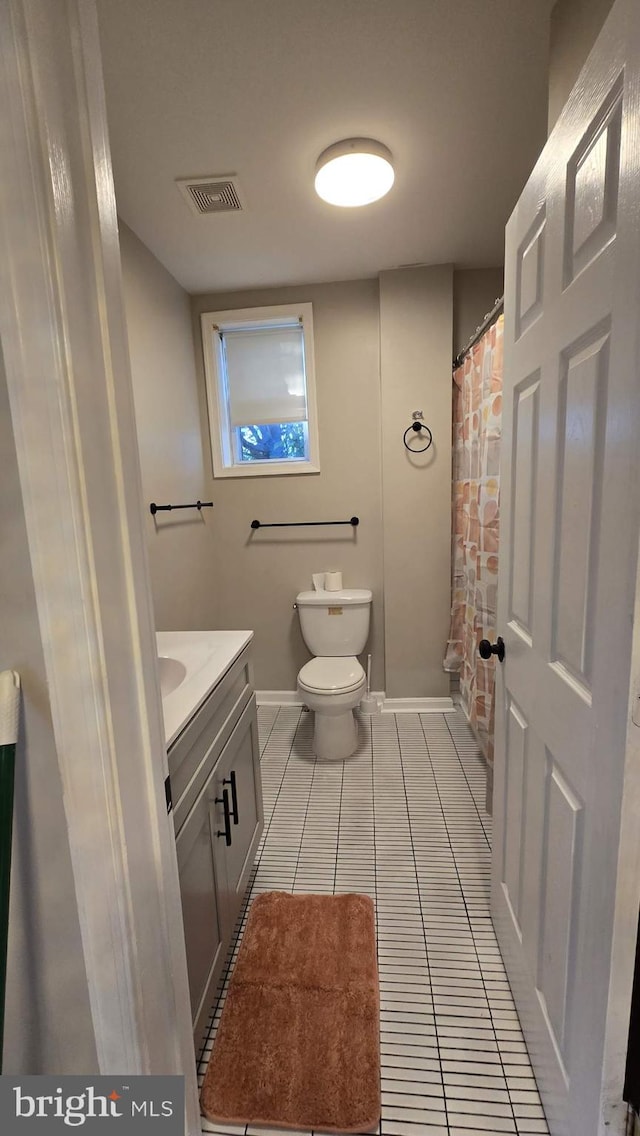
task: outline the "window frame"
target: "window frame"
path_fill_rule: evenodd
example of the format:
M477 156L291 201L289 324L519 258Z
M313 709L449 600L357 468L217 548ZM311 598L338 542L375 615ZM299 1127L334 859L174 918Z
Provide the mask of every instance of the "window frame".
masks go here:
M314 474L320 472L319 447L315 376L312 303L308 302L294 305L279 305L201 313L201 326L205 373L209 436L214 478L231 478ZM288 319L301 321L303 333L308 433L308 459L273 460L238 462L235 457L234 429L230 425L228 398L225 394L226 384L226 371L222 357L222 343L218 332L226 327L274 322Z

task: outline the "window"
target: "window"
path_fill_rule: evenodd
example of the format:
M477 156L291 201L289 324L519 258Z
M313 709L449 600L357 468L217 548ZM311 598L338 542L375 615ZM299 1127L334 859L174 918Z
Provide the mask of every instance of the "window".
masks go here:
M314 379L312 305L306 302L293 308L285 306L207 313L201 316L214 477L230 477L319 472L319 462Z

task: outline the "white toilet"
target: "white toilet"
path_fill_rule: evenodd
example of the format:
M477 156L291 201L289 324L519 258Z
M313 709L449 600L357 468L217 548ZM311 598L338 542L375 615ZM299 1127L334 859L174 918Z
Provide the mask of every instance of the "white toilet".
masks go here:
M296 601L303 636L309 650L316 656L303 666L298 675L298 689L306 705L315 712L314 735L314 752L318 758L333 760L341 760L350 756L357 746L357 727L353 711L366 691L366 675L356 656L364 649L369 633L372 592L366 589L345 589L338 591L305 591L298 594Z

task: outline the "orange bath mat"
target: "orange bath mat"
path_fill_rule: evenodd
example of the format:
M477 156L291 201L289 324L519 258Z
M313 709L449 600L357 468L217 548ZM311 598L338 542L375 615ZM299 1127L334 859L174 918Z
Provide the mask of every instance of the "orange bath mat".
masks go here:
M213 1121L335 1132L363 1132L376 1126L380 1113L379 992L373 902L366 896L351 894L335 896L303 895L269 892L253 901L201 1093L202 1114Z

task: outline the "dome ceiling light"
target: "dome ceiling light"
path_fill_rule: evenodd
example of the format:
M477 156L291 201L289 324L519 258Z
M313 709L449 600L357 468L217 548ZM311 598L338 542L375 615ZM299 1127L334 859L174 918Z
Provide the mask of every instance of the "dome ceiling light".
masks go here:
M355 207L368 204L379 199L389 192L394 182L394 173L391 151L381 143L371 139L353 138L338 142L328 147L320 156L316 165L315 188L319 196L330 204L343 207Z

